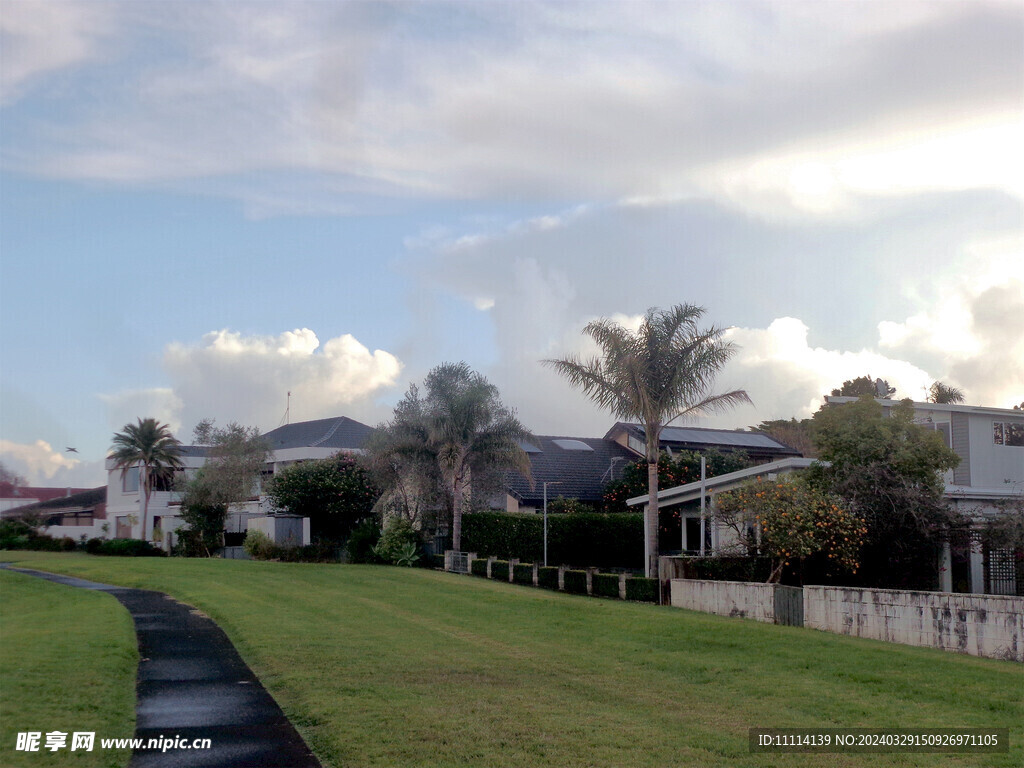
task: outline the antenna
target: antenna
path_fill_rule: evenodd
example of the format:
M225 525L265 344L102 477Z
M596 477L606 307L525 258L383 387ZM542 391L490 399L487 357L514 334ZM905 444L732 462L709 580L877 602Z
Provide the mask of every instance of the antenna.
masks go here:
M287 403L286 410L282 419L278 426L280 426L290 423L290 401L291 393L289 390L287 393Z

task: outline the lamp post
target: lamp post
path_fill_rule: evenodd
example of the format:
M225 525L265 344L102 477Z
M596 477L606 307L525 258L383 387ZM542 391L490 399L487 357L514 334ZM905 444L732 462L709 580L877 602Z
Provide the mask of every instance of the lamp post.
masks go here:
M549 481L543 483L543 527L544 539L543 543L544 557L544 566L548 567L548 521L547 498L547 489L548 485L560 484L563 481Z

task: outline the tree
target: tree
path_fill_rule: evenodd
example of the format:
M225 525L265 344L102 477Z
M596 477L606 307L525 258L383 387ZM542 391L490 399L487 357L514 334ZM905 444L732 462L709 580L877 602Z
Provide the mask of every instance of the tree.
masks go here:
M722 340L723 330L712 327L703 331L696 326L705 313L704 308L682 303L664 311L650 308L635 333L608 319L590 322L583 331L600 346L601 356L585 361L574 355L542 362L552 367L601 407L611 411L619 419L640 421L645 428L648 478L645 525L649 558L646 567L648 577L654 577L657 572L659 524L658 509L658 464L661 428L683 416L727 408L750 400L745 391L738 390L712 395L706 394L716 376L735 351L734 344Z
M788 420L780 419L763 421L751 429L766 434L784 444L799 451L803 457L815 458L817 454L812 435L811 419L796 420L795 417Z
M222 428L216 427L213 419L205 419L196 426L193 436L195 444L207 446L206 462L185 485L181 504L182 516L195 540L191 544L205 551L208 557L214 548L221 546L226 519L232 506L242 505L258 496L261 476L270 455L270 446L255 427L247 428L233 422Z
M367 469L352 456L340 453L330 458L293 464L275 475L267 485L266 492L271 502L278 510L310 519L312 537L323 540L339 541L345 538L359 521L371 515L380 494Z
M947 385L939 381L935 381L931 386L927 398L927 402L939 404L952 404L963 403L965 399L962 391L957 388Z
M867 530L862 557L861 579L867 586L933 589L938 552L949 531L962 525L959 517L945 501L942 473L956 466L960 458L946 446L940 434L913 423L913 403L907 398L892 408L889 417L884 416L882 406L868 396L855 402L824 407L814 415L815 439L823 463L813 465L808 472L809 482L820 490L836 494L846 500L858 516L865 518Z
M497 388L463 362L441 364L430 371L424 381L425 394L421 397L414 384L396 408L391 422L384 427L382 438L370 447L377 452L376 461L385 461L390 457L402 461L436 465L442 488L452 511L453 550L460 550L463 507L472 484L476 485L490 472L515 469L530 477L530 465L527 455L519 443L530 438L530 434L510 410L502 404Z
M864 521L851 512L840 498L820 491L799 480L789 482L758 480L739 488L719 494L716 499L716 519L735 531L739 543L749 552L757 551L773 559L773 566L766 583L778 582L785 567L819 554L824 557L826 568L833 571L846 571L856 574L858 567L858 554L862 540L867 531Z
M854 379L845 381L840 389L832 389L831 396L860 397L864 396L877 397L885 399L895 394L896 389L890 386L887 381L880 379L873 380L869 374Z
M115 433L109 458L113 460L115 469L121 469L122 479L129 469L139 467L139 486L142 491L144 500L142 514L140 539L146 540L149 501L156 484L160 482L170 486L174 470L183 466L181 459L182 448L180 442L174 438L168 425L159 423L153 418L139 419L137 424L126 424L121 433Z
M10 485L12 491L28 484L24 476L10 469L0 461L0 484Z

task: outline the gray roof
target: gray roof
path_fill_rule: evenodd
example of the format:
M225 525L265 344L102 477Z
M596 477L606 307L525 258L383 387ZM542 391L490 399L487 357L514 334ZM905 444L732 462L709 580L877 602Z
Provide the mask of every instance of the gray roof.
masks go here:
M625 465L636 458L634 454L611 440L560 436L535 436L529 447L524 445L530 460L534 487L517 472L509 473L505 480L509 491L521 501L538 502L543 498L543 482L559 482L548 487L548 500L561 496L588 501L601 501L604 487L611 477L620 478ZM572 443L581 443L591 450L585 450Z
M68 508L84 508L93 507L106 502L107 485L46 501L19 507L10 510L6 510L4 516L16 517L31 511L42 510L58 510ZM12 513L7 516L7 512Z
M768 453L773 454L799 456L800 452L763 433L734 430L669 426L662 429L660 440L661 444L686 449L697 449L701 447L716 447L722 450L741 450L759 454ZM644 439L646 432L643 425L619 422L608 433L621 426L640 439Z
M346 417L336 417L284 425L266 433L264 437L269 441L272 450L295 448L316 447L343 450L357 450L362 449L369 435L373 432L373 428Z

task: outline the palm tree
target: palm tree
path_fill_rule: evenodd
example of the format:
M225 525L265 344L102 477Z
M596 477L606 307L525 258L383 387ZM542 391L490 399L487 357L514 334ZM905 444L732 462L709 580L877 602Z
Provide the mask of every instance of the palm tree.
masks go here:
M928 393L927 402L938 404L952 404L963 403L965 398L963 392L957 388L945 384L940 381L935 381L931 386Z
M735 352L735 345L721 339L724 330L713 328L698 330L697 323L706 311L701 307L682 303L664 311L650 308L635 333L608 319L600 319L588 324L583 331L601 347L601 357L585 361L574 355L561 359L544 361L600 406L609 410L619 419L639 421L644 425L648 468L648 503L644 513L649 558L645 566L649 577L655 577L657 570L658 544L658 463L662 427L683 416L724 409L751 400L743 389L712 395L706 394L718 372Z
M426 459L437 467L446 496L451 505L453 549L460 552L464 496L469 488L473 473L481 474L489 470L516 469L530 477L530 462L519 442L532 438L529 432L518 420L513 412L501 403L498 389L479 373L472 371L466 363L443 363L430 371L424 381L425 397L421 398L415 384L395 409L395 417L377 444L378 450L417 460Z
M132 467L139 467L139 483L144 499L140 539L145 540L149 501L157 479L169 479L174 469L184 466L180 458L182 451L181 444L171 433L169 426L159 423L153 418L139 419L137 424L126 424L121 433L115 433L109 459L114 460L114 469L121 469L122 478Z

